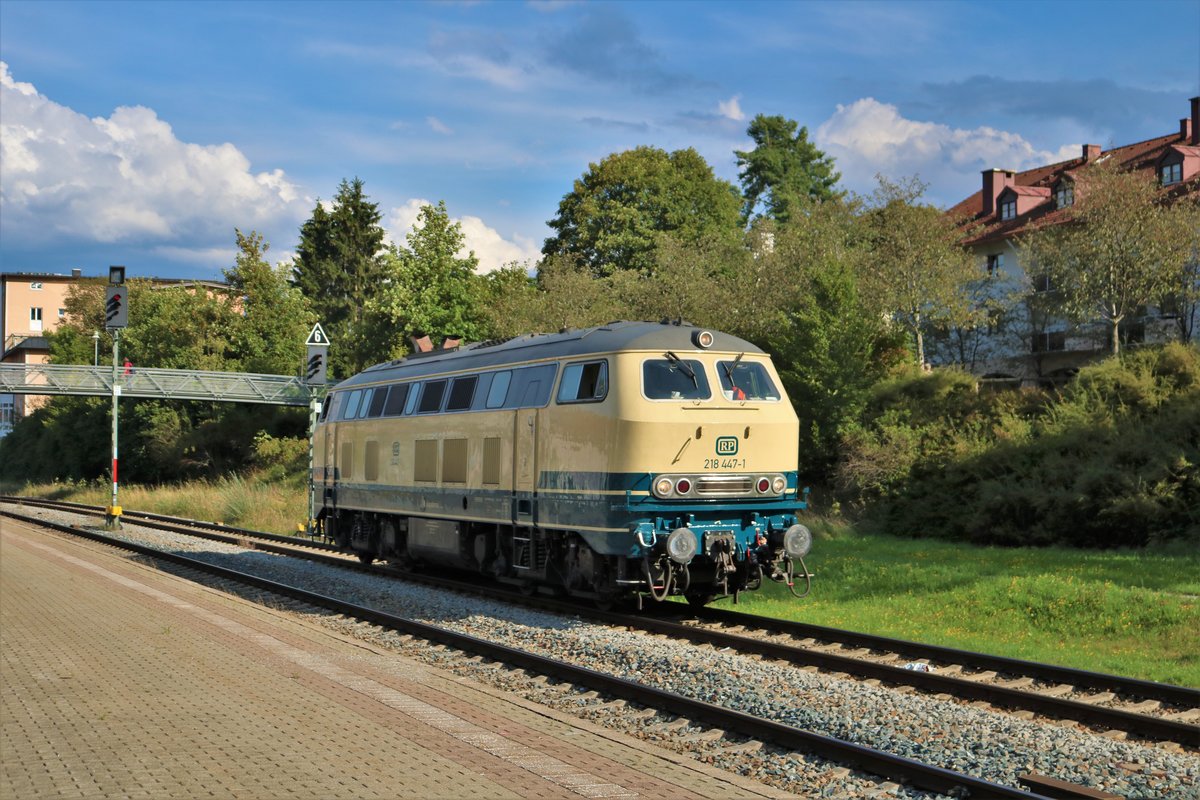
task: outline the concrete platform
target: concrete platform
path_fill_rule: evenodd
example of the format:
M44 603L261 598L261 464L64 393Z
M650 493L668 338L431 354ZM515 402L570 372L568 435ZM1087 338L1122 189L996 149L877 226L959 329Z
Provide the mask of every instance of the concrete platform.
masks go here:
M783 793L314 626L286 612L264 608L160 572L108 548L0 518L0 798L226 798L556 798L587 797L720 798L789 797Z

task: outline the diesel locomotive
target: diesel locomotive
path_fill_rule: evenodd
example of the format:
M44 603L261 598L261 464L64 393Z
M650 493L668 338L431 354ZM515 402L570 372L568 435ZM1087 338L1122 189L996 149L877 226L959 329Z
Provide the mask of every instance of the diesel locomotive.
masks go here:
M765 578L794 584L810 577L803 561L811 546L811 533L796 520L807 501L797 482L798 421L768 355L741 338L680 323L615 322L600 327L463 345L451 336L435 349L427 337L414 340L414 355L372 367L336 385L326 399L315 430L313 487L317 529L326 540L366 561L386 560L409 570L432 564L472 570L531 591L540 590L589 598L603 606L623 599L681 595L696 604L758 588Z

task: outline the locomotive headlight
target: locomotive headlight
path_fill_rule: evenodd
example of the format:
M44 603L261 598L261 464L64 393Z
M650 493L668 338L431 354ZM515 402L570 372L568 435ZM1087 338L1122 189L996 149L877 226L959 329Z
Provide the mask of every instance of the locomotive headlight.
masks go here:
M680 564L688 564L695 557L698 547L696 535L690 528L682 527L671 532L667 539L666 546L669 557L674 561Z
M794 524L787 529L783 539L784 551L789 558L803 558L811 550L812 538L811 532L804 525Z
M692 485L690 479L686 478L681 478L676 482L675 490L679 495L684 495L691 491Z
M757 481L756 488L759 494L765 494L771 489L771 481L766 477L761 477Z
M707 349L711 347L714 341L714 336L710 331L704 330L694 332L692 338L695 345L700 348Z
M782 494L786 488L786 479L782 476L776 476L773 481L773 489L775 494Z
M657 480L654 486L654 491L657 496L662 497L669 497L674 489L674 485L671 479L663 477Z

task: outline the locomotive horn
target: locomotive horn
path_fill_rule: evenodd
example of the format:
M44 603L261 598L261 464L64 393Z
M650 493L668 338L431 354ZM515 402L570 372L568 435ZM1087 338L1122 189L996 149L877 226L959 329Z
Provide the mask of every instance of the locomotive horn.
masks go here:
M414 352L421 353L431 352L433 348L432 342L428 335L422 332L417 332L409 337Z
M449 334L444 337L441 346L441 350L449 350L457 348L462 340L461 335Z

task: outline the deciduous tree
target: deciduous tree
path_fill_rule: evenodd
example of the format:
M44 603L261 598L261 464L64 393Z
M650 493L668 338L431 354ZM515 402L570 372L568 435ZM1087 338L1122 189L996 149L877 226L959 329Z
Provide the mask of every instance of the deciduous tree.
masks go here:
M368 301L372 329L377 335L370 350L375 360L397 356L406 350L405 337L417 331L436 336L455 335L477 341L486 330L480 307L482 296L482 279L474 273L479 261L471 250L463 257L465 241L460 224L450 219L444 201L434 206L423 206L404 246L394 247L388 254L388 279L375 298Z
M308 300L297 288L289 284L286 267L272 267L265 259L269 246L260 233L252 231L247 235L235 229L238 250L235 265L224 272L235 307L240 307L241 315L235 319L232 334L232 344L240 370L249 372L275 374L293 374L300 368L305 356L305 341L315 319Z
M643 146L609 156L590 167L560 202L557 215L547 223L557 233L546 241L542 251L546 257L571 256L597 276L609 275L620 270L633 270L648 274L654 269L658 233L668 232L683 242L695 242L714 236L736 240L739 234L738 194L732 185L715 177L709 164L691 147L670 153L655 147Z
M929 327L969 324L980 312L969 303L970 284L979 277L977 266L968 252L958 244L962 233L956 222L931 205L919 202L927 187L915 178L894 182L879 176L879 186L870 198L863 219L865 242L869 252L861 262L862 287L868 298L873 301L911 336L917 364L925 364L924 336Z

